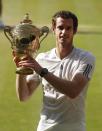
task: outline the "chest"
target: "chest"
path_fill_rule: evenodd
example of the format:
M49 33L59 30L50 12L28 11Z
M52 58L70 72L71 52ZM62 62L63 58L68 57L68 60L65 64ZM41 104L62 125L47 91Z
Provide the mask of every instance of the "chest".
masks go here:
M71 80L75 71L76 71L80 63L79 60L73 59L64 59L66 60L61 60L57 61L53 60L43 60L41 63L41 64L43 67L48 69L49 71L50 72L59 77L64 79Z

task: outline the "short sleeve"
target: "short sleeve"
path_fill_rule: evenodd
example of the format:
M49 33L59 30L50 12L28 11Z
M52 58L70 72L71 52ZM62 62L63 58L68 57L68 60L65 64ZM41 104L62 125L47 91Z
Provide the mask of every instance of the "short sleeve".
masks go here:
M95 65L95 58L92 54L88 53L86 54L85 54L81 57L78 68L76 70L74 73L73 77L77 74L81 74L86 77L86 78L91 79L92 75L94 71Z
M34 72L33 74L29 75L28 75L26 79L28 80L26 81L33 80L39 83L41 82L41 79L39 75Z

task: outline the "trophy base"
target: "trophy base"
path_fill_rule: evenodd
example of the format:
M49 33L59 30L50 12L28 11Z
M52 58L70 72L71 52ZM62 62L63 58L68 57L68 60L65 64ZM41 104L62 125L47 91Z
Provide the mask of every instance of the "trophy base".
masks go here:
M16 74L28 75L33 74L33 70L31 68L23 67L19 67L18 69L17 67Z

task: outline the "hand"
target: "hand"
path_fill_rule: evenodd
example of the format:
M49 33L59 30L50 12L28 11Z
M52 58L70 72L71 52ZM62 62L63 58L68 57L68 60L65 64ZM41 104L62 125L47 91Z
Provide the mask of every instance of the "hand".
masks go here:
M30 58L30 60L34 58L32 58L27 54L26 54L22 57L19 56L16 51L13 50L12 54L13 56L13 60L15 63L17 67L19 67L23 65L21 63L25 63L23 61L29 60ZM23 62L20 63L21 60Z
M37 61L30 56L28 56L24 58L20 61L19 60L18 66L28 67L33 69L35 72L39 74L40 73L42 68Z
M12 54L13 56L13 60L15 63L17 67L23 66L24 63L28 62L28 60L34 59L32 58L28 55L27 54L22 57L19 57L16 52L16 51L13 50ZM21 61L22 61L22 62L21 63ZM26 65L25 64L25 66L26 66Z
M35 59L34 59L30 56L29 55L21 59L20 60L16 59L18 63L17 62L18 66L29 67L33 69L35 68Z
M14 50L12 53L13 57L13 61L14 61L17 67L19 67L20 58L16 56L16 54Z
M15 51L12 52L13 56L13 60L15 63L17 67L23 67L21 66L25 67L29 67L32 68L35 72L39 74L39 72L40 72L42 68L37 61L30 56L29 55L25 55L27 56L21 59L18 57L17 56Z

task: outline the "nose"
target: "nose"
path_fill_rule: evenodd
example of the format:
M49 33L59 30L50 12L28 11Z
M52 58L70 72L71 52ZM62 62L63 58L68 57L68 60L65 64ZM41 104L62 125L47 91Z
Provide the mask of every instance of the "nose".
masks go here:
M62 32L62 34L66 34L66 29L63 29Z

